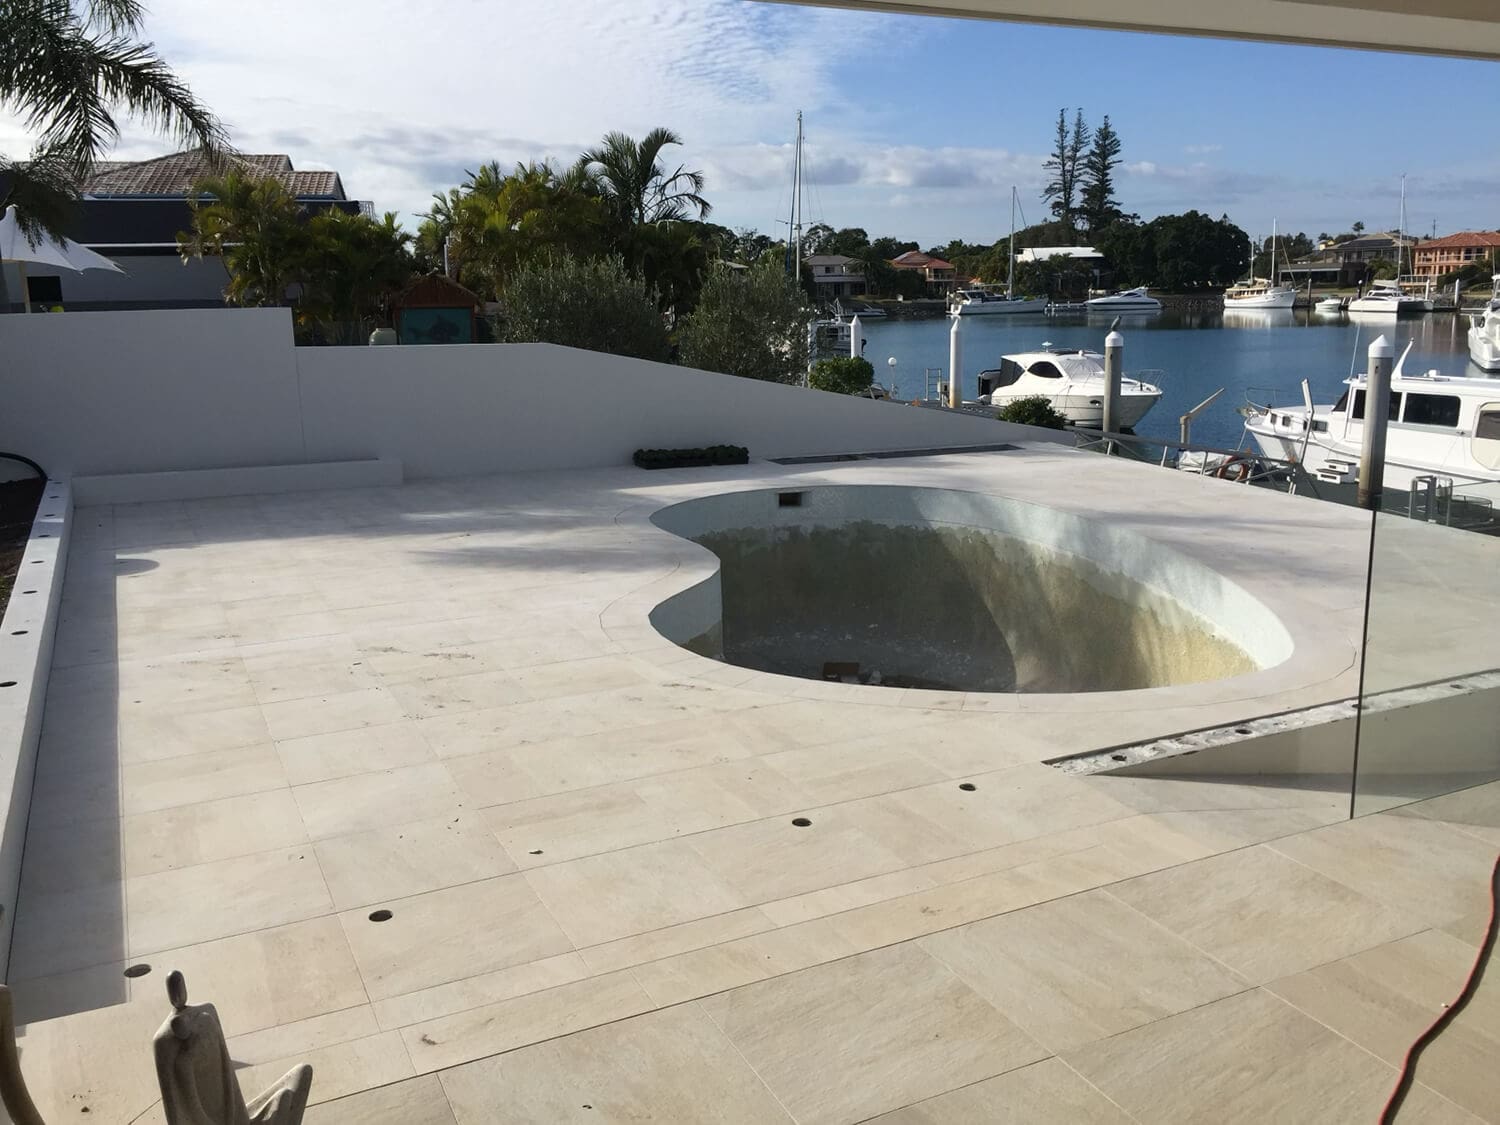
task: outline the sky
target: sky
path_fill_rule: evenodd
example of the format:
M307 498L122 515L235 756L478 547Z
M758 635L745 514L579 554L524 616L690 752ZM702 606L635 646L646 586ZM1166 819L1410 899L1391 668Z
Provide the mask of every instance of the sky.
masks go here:
M1488 138L1484 113L1498 64L1377 53L834 10L736 0L368 0L356 5L280 0L210 6L199 0L148 0L146 35L196 94L226 121L241 152L288 152L297 168L336 168L349 194L400 214L410 228L431 199L481 163L550 158L565 163L613 129L637 136L665 124L684 138L673 157L705 172L715 222L778 234L786 228L796 113L806 116L804 221L855 227L935 246L954 238L990 243L1007 231L1012 184L1030 223L1047 217L1039 194L1058 109L1081 107L1092 124L1108 114L1124 145L1117 193L1124 209L1147 218L1192 208L1229 217L1257 238L1272 230L1339 233L1358 220L1374 231L1397 225L1401 173L1407 173L1407 230L1425 234L1500 227L1500 150ZM127 124L116 157L130 159L168 151L163 139ZM0 115L0 151L18 155L30 146L16 119Z

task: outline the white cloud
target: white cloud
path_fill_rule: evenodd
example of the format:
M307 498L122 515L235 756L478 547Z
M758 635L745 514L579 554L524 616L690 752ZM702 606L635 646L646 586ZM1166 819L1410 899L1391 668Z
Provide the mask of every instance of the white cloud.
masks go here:
M1217 153L1223 151L1223 145L1215 143L1208 143L1206 144L1194 144L1184 145L1182 150L1185 155L1208 155Z
M796 110L858 132L861 114L840 97L831 72L840 53L827 49L832 42L856 51L881 29L880 16L715 0L571 0L567 4L526 0L440 0L417 7L391 0L368 0L356 7L287 0L205 7L200 0L153 0L147 30L171 65L230 126L237 146L246 151L287 151L298 167L331 166L342 173L346 189L386 210L420 211L432 193L458 181L463 171L489 159L571 158L612 129L639 135L655 125L669 125L684 137L683 159L703 165L718 160L727 185L765 183L776 166L774 147L756 155L754 142L791 137ZM132 128L119 149L126 158L163 152L164 142ZM849 178L850 168L831 159L824 163L830 184ZM14 151L19 132L13 121L0 124L0 139Z

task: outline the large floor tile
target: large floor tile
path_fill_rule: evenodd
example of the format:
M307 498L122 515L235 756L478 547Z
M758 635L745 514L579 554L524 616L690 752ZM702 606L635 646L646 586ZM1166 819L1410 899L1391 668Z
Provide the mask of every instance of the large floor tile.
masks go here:
M1254 990L1103 1040L1064 1056L1069 1065L1137 1120L1168 1125L1194 1125L1206 1121L1296 1122L1300 1125L1338 1125L1375 1119L1396 1077L1394 1069L1263 990ZM1411 1101L1411 1120L1462 1122L1470 1117L1427 1091L1416 1090Z
M909 866L902 858L883 847L878 835L868 829L857 808L838 806L808 811L803 817L782 816L699 834L691 839L691 845L718 877L750 903L769 902L894 871ZM794 824L794 819L811 820L807 827Z
M271 745L265 744L124 765L120 776L121 808L127 816L281 788L287 784L280 763Z
M130 878L126 884L130 953L133 957L306 919L329 912L333 907L311 846L303 845Z
M1456 996L1474 963L1475 950L1460 940L1437 931L1427 931L1267 985L1267 989L1394 1066L1400 1064L1410 1044ZM1500 1118L1500 1075L1492 1063L1500 1057L1500 984L1487 979L1462 1011L1423 1052L1416 1071L1420 1082L1478 1115Z
M516 870L505 850L483 823L470 815L444 816L320 840L314 847L336 908L341 910L391 899L406 898L442 888L489 879Z
M908 943L795 973L699 1001L798 1122L846 1122L898 1108L1041 1059L1048 1053L932 957Z
M1427 924L1416 912L1393 909L1262 845L1195 862L1111 886L1109 892L1255 983L1297 972L1420 930Z
M418 1073L440 1070L642 1014L655 1006L628 971L588 978L402 1028L402 1035Z
M934 1097L874 1119L871 1125L951 1125L961 1122L985 1123L989 1125L1133 1125L1134 1120L1059 1059L1052 1058Z
M276 743L277 752L283 764L289 784L299 786L332 780L353 775L422 764L434 760L434 755L422 736L417 723L403 722L284 740Z
M385 688L376 687L269 703L261 707L272 738L278 741L398 722L406 717L401 705Z
M455 1119L438 1076L429 1074L352 1094L310 1107L303 1120L306 1125L344 1125L357 1122L361 1125L454 1125Z
M119 883L108 883L76 890L49 892L30 889L19 898L10 954L9 979L49 976L125 959L130 953L126 929L126 903L124 886Z
M750 904L712 871L684 841L673 841L620 851L531 870L525 876L572 940L581 948L742 908Z
M756 1125L793 1121L711 1020L694 1006L689 1005L628 1019L455 1068L442 1073L442 1083L460 1125L553 1122L580 1120L611 1123L650 1121Z
M321 917L149 955L150 973L131 981L133 1001L143 998L166 1007L165 979L173 969L183 972L192 1002L214 1002L227 1036L233 1037L363 1006L368 999L342 928L334 917Z
M442 815L456 816L462 800L444 764L435 761L345 777L296 787L292 790L309 834L315 841Z
M392 914L387 921L372 921L365 906L339 915L372 1000L378 1000L571 951L572 945L522 875L516 874L380 904Z
M1386 813L1359 818L1273 843L1276 850L1374 899L1420 914L1432 925L1441 926L1482 905L1488 894L1488 880L1495 858L1495 844L1430 818Z
M286 847L303 842L308 838L296 803L288 789L278 789L126 817L123 823L125 870L132 877Z
M1053 1052L1061 1052L1246 989L1246 983L1193 947L1105 893L1098 890L1007 914L921 939L921 946L949 966L967 985Z

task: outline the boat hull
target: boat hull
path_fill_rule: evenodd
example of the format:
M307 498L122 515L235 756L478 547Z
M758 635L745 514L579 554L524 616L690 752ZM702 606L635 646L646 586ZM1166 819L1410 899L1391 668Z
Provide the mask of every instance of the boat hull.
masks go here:
M1491 339L1478 329L1470 329L1468 343L1470 361L1476 366L1487 372L1500 372L1500 344Z
M978 302L960 304L955 307L954 314L962 316L1040 314L1047 310L1048 302L1044 299L1016 299L1014 300Z
M1225 310L1276 310L1293 308L1296 297L1295 291L1287 290L1282 292L1268 293L1245 297L1235 298L1226 294L1224 304Z
M1048 397L1054 410L1063 415L1073 425L1100 429L1103 419L1103 400L1100 394L1066 393ZM1149 413L1161 396L1161 391L1150 393L1122 392L1118 404L1118 426L1133 427ZM991 397L991 404L998 409L1013 401L1037 396L1030 394L1005 395L996 394Z

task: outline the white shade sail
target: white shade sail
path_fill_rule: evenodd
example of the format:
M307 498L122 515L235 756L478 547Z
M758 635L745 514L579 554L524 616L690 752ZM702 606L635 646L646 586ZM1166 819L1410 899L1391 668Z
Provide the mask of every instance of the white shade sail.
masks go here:
M0 261L55 267L79 272L91 269L101 269L125 273L116 262L70 240L56 238L44 234L36 244L32 244L18 222L15 207L11 205L0 220Z

